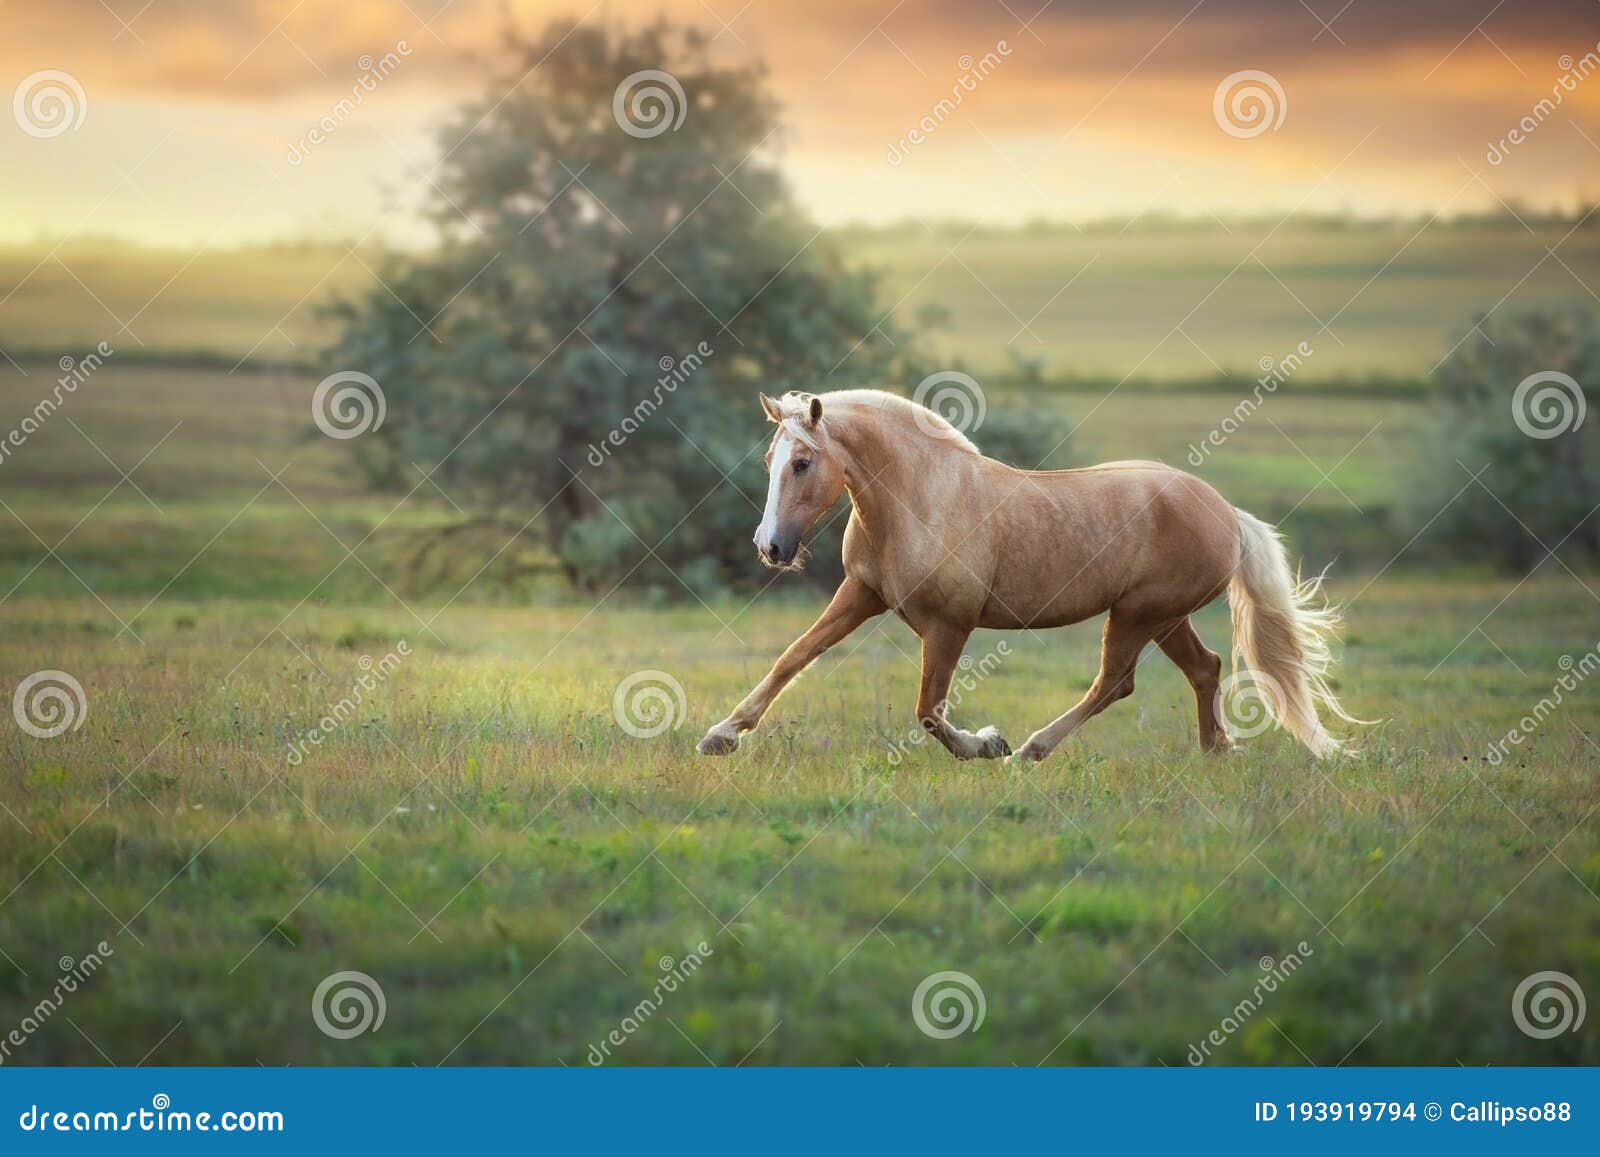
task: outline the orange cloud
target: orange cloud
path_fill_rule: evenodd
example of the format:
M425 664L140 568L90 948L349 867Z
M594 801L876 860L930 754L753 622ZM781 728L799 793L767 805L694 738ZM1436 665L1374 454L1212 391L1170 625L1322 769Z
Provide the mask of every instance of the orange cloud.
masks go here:
M323 179L295 204L252 219L255 228L291 230L302 220L367 220L384 184L402 182L428 154L427 131L465 98L516 80L499 48L507 16L530 35L562 15L624 27L665 14L705 29L716 52L736 60L764 59L790 129L785 161L806 204L823 219L966 214L996 220L1042 215L1107 215L1150 206L1214 212L1284 208L1428 209L1450 200L1475 168L1482 175L1452 207L1493 205L1495 196L1566 200L1600 165L1600 151L1569 123L1546 124L1507 164L1489 167L1484 150L1551 90L1563 53L1581 58L1597 37L1587 6L1528 0L1484 16L1447 0L1416 0L1403 6L1341 5L1333 0L1131 0L1093 11L1035 0L911 0L865 5L859 0L813 0L805 5L737 0L232 0L162 0L120 23L99 0L60 0L51 6L0 7L0 80L14 81L43 67L69 70L88 91L96 133L53 142L52 165L40 170L26 140L0 134L0 164L30 175L0 201L18 228L59 228L107 150L126 151L129 167L171 132L160 160L140 172L152 200L181 195L186 206L214 203L218 219L254 189L249 165L280 166L286 148L360 76L362 56L380 56L404 39L412 49L398 75L316 158ZM1244 68L1270 71L1286 93L1287 119L1269 138L1241 141L1218 128L1211 103L1220 79ZM898 169L886 156L959 82L963 61L1005 40L1005 60ZM1568 95L1557 121L1600 109L1600 76ZM99 213L130 219L134 209L115 199Z

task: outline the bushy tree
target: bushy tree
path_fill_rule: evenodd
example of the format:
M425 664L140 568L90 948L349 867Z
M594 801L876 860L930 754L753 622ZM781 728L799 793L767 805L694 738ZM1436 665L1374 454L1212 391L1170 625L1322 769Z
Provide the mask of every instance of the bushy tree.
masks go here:
M1600 498L1600 417L1586 414L1600 378L1600 324L1588 310L1572 307L1519 310L1477 322L1436 370L1427 430L1407 504L1414 527L1428 527L1427 535L1461 558L1525 571L1539 564L1553 548L1564 558L1600 559L1600 521L1592 513ZM1450 501L1474 473L1485 467L1481 481Z
M527 557L522 528L541 533L547 553L577 586L603 589L626 579L676 592L713 589L732 576L756 577L749 540L765 491L760 452L768 434L755 395L867 385L907 388L928 372L908 335L888 320L873 277L851 266L796 206L774 160L780 125L760 69L714 63L700 34L663 25L627 32L559 24L531 43L509 34L510 78L464 109L443 133L431 216L444 240L434 251L392 264L365 299L345 307L333 363L373 375L385 393L387 420L361 442L374 481L410 490L422 468L471 516L449 529L455 554L482 555L517 537L496 565Z

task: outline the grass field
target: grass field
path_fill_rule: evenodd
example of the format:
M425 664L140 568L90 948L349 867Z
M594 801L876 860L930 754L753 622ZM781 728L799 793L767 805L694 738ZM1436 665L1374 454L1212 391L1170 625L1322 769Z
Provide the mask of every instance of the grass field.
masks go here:
M1592 296L1600 281L1600 228L1557 220L1504 218L1491 221L1414 220L1332 224L1303 220L1205 222L1181 228L1142 219L1083 228L1041 224L1006 230L947 225L837 231L836 241L852 259L882 271L884 298L899 321L919 331L918 310L931 304L948 310L946 326L928 337L932 348L990 375L1010 370L1013 355L1041 360L1049 376L1154 379L1208 377L1223 372L1254 378L1262 358L1280 359L1304 340L1316 351L1305 372L1320 379L1370 374L1423 376L1481 311ZM94 241L0 248L0 350L82 349L105 339L121 351L206 351L230 364L240 359L305 360L332 335L318 309L331 298L370 288L383 260L379 253L323 243L244 250L165 251Z
M1600 705L1580 687L1499 765L1484 755L1596 641L1593 583L1552 565L1528 580L1339 564L1334 593L1351 603L1340 691L1374 726L1353 757L1320 767L1276 731L1219 760L1197 756L1190 693L1159 654L1140 669L1139 690L1037 767L960 763L904 740L915 695L915 639L895 620L866 629L820 661L729 761L703 761L692 747L821 605L803 584L704 606L652 607L628 592L591 606L549 589L411 591L393 581L398 536L445 516L445 499L423 495L401 506L360 491L345 444L306 436L311 377L110 365L0 466L0 688L8 694L33 671L67 671L84 687L82 726L51 739L0 728L0 1036L34 1016L64 966L107 944L105 966L4 1056L5 1063L583 1063L617 1029L606 1063L1185 1063L1215 1029L1209 1064L1600 1062L1593 1031L1539 1040L1518 1031L1510 1006L1518 982L1541 970L1600 977ZM1283 392L1202 470L1241 504L1312 533L1354 503L1376 519L1419 414L1413 401ZM1097 630L1004 636L1011 651L958 709L967 726L995 723L1014 741L1066 707L1093 675ZM1096 456L1181 454L1232 407L1227 395L1118 393L1033 398ZM318 983L348 969L370 974L385 994L382 1028L344 1040L320 1032L311 1010ZM983 1025L947 1040L924 1035L911 1013L918 983L939 971L965 972L985 995ZM613 695L626 677L650 669L672 677L675 728L641 739L619 726ZM7 429L29 410L53 372L41 364L0 379ZM392 670L294 763L290 749L393 652ZM639 1006L693 952L701 964L642 1018ZM1299 967L1244 1017L1240 1005L1293 954ZM1225 650L1225 609L1204 614L1201 634ZM1002 637L979 634L968 654L990 654Z
M766 727L727 763L696 758L691 745L809 617L804 607L449 609L426 629L403 614L246 601L164 602L133 644L93 605L13 599L0 609L6 686L44 664L80 675L88 703L83 728L50 741L5 729L3 785L0 1007L13 1023L50 987L58 956L80 957L103 939L116 954L16 1056L27 1063L581 1063L655 986L659 962L708 946L703 965L611 1054L611 1063L1181 1063L1253 988L1264 958L1299 954L1301 967L1211 1055L1214 1063L1522 1063L1599 1061L1592 1032L1534 1041L1513 1026L1510 995L1523 976L1550 968L1592 978L1600 958L1600 792L1593 697L1575 699L1499 768L1482 753L1555 682L1559 655L1593 638L1593 606L1565 575L1526 584L1472 635L1510 585L1385 578L1356 597L1342 689L1355 709L1389 719L1353 758L1320 768L1276 732L1216 761L1196 756L1189 693L1160 657L1142 668L1140 691L1034 770L956 762L923 747L892 760L913 700L913 640L894 622L850 640L780 702ZM1012 652L962 711L1019 736L1074 698L1093 672L1095 631L1009 636ZM381 1030L343 1041L319 1033L309 1010L319 980L353 968L381 984L388 1009ZM945 969L971 975L987 1000L983 1027L948 1041L928 1039L910 1016L918 981ZM666 671L684 688L683 726L650 740L630 737L613 717L613 689L641 667ZM288 747L403 639L413 652L324 744L290 766ZM1202 633L1217 642L1226 628L1212 611Z

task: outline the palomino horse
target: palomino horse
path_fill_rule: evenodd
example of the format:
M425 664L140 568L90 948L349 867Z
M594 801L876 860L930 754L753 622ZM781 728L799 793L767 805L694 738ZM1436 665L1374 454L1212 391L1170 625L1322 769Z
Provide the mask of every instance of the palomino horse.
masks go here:
M945 698L968 636L976 628L1023 629L1067 626L1107 611L1098 677L1078 704L1031 735L1011 760L1039 761L1092 716L1133 691L1135 664L1151 640L1184 672L1197 697L1200 747L1216 752L1232 745L1219 719L1220 656L1203 645L1188 617L1229 589L1235 662L1252 672L1256 692L1272 717L1319 757L1341 747L1318 720L1317 705L1352 723L1325 681L1336 614L1319 600L1319 580L1298 581L1290 569L1281 539L1272 527L1232 506L1204 481L1158 463L1131 461L1070 470L1029 472L987 458L947 420L920 405L878 390L847 390L819 396L797 393L760 401L777 430L767 456L770 489L755 543L764 561L779 568L796 566L805 532L847 492L853 507L842 545L846 578L817 622L788 648L754 690L702 739L697 750L711 756L733 752L789 682L821 654L868 620L891 609L922 638L918 713L920 724L958 758L994 758L1012 753L995 727L965 732L948 719Z

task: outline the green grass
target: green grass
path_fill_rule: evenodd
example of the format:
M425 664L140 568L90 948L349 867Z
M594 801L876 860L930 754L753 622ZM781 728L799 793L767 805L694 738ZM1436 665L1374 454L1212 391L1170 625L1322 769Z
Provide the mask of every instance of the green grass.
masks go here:
M1252 991L1262 959L1310 947L1303 966L1214 1056L1215 1063L1526 1063L1598 1061L1593 1033L1535 1042L1513 1027L1509 997L1524 975L1554 967L1593 983L1600 961L1594 891L1600 869L1595 700L1577 696L1499 768L1481 753L1555 682L1558 656L1594 634L1589 599L1563 574L1527 583L1471 635L1510 584L1384 578L1356 598L1340 688L1356 710L1385 719L1354 757L1321 768L1275 731L1218 760L1196 755L1188 689L1158 654L1141 669L1139 690L1037 768L954 762L924 746L891 760L914 699L914 639L892 620L827 655L729 761L698 759L691 746L810 617L808 607L449 609L425 633L405 615L251 602L169 602L143 622L144 645L113 638L109 617L90 605L14 599L0 609L0 668L7 685L47 664L80 676L89 703L83 728L49 741L4 729L1 820L0 1019L10 1026L50 988L57 961L108 940L116 955L14 1058L22 1062L149 1063L584 1063L588 1051L652 990L659 960L709 944L707 962L613 1056L614 1063L1183 1063L1186 1052ZM996 722L1013 740L1065 707L1093 673L1093 627L1010 639L1014 654L963 705L968 723ZM351 968L371 974L387 997L383 1029L345 1042L323 1036L309 1014L321 978ZM945 1042L922 1036L909 1014L917 982L942 969L973 976L988 1003L983 1028ZM685 689L684 723L655 739L631 738L612 717L613 688L644 667L667 670ZM294 767L286 748L402 637L415 650L350 720ZM1220 643L1226 627L1212 610L1201 633Z
M425 487L407 501L366 491L351 445L318 435L311 420L310 399L317 375L117 364L114 360L89 378L25 443L0 462L0 594L80 598L88 586L99 594L189 597L299 598L314 590L319 599L395 601L371 575L399 584L418 532L456 515L437 491ZM59 373L48 363L30 363L23 371L0 369L0 435L18 427ZM339 565L352 547L358 560Z
M1335 594L1352 602L1339 688L1355 711L1380 720L1353 757L1320 767L1276 731L1219 760L1198 757L1189 690L1159 654L1139 669L1139 689L1037 767L955 762L921 744L895 758L914 707L916 640L890 618L827 654L728 761L700 760L692 747L819 609L817 592L788 580L759 599L652 608L630 593L583 605L548 588L408 589L398 564L405 535L450 513L436 495L395 504L363 492L346 443L307 437L312 376L108 365L0 467L0 695L40 669L66 670L85 687L83 726L51 740L0 727L0 1036L21 1024L55 983L60 957L81 960L103 939L114 955L4 1063L582 1063L656 986L659 961L708 945L706 961L619 1047L608 1063L1181 1063L1257 985L1261 960L1309 948L1302 967L1218 1048L1213 1063L1597 1062L1593 1033L1532 1040L1510 1018L1511 991L1528 974L1558 968L1598 991L1600 866L1600 707L1582 687L1500 766L1483 755L1596 639L1592 597L1554 563L1529 581L1339 564ZM1281 392L1205 466L1234 501L1275 518L1296 505L1297 548L1326 554L1318 527L1378 517L1419 412L1407 400ZM1085 455L1181 457L1233 404L1226 393L1140 394L1059 391L1025 400L1080 438ZM1088 624L1066 632L1012 635L1001 669L964 697L959 720L1021 738L1073 702L1094 673L1098 631ZM383 1028L346 1041L322 1034L310 1014L318 982L345 969L370 973L386 994ZM921 1034L910 1009L922 978L951 969L974 977L987 1001L983 1027L946 1041ZM618 683L645 668L668 672L683 689L682 724L654 739L633 738L612 714ZM401 639L413 652L298 764L287 753ZM0 376L0 428L16 425L50 375ZM1225 650L1225 609L1202 615L1202 636ZM968 653L983 656L999 639L980 633Z
M962 359L987 376L1008 370L1012 354L1042 359L1051 376L1159 379L1205 377L1222 370L1254 378L1262 357L1281 358L1304 340L1315 350L1306 372L1317 377L1424 374L1483 309L1589 297L1600 267L1600 230L1546 220L1348 222L1340 226L1304 220L1212 222L1176 229L1146 220L1088 227L1035 224L1011 230L952 226L836 230L848 258L884 272L884 299L899 320L919 331L918 310L932 304L948 311L948 326L928 336L942 356ZM243 358L304 361L333 335L319 308L331 298L369 290L382 256L327 243L195 252L147 249L101 241L77 241L52 249L39 245L0 248L0 350L85 349L104 339L131 355L181 351L234 361Z

